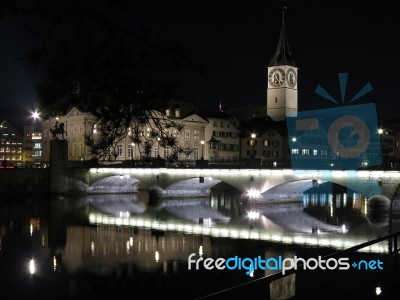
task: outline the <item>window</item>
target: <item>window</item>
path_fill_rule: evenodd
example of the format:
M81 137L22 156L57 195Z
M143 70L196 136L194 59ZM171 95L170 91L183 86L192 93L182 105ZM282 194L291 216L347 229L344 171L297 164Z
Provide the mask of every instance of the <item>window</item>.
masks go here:
M193 139L198 140L200 137L200 131L198 130L194 130L193 133Z
M310 155L310 153L309 149L302 149L302 155Z
M116 149L116 153L118 157L122 157L123 151L123 146L119 144L118 144Z
M223 127L225 127L225 123L224 122L220 122L220 126Z
M188 159L190 154L190 151L188 146L186 146L183 148L183 152L186 159Z
M313 150L313 154L314 156L318 155L318 150L314 149Z
M164 148L164 158L167 158L169 155L169 146L168 146Z
M291 153L297 155L299 154L299 149L292 149Z
M255 146L257 144L257 140L253 139L249 139L251 140L248 140L248 145L253 146Z
M79 129L80 134L83 134L84 132L84 128L83 124L80 124Z
M193 150L194 159L197 160L199 159L199 148L197 147L196 146Z
M218 127L218 121L214 121L214 127Z
M267 147L269 146L269 140L264 140L263 143L264 146Z
M128 145L128 150L127 148L128 152L128 157L131 158L133 157L133 146L132 145Z
M99 125L98 124L94 124L93 127L93 134L95 134L99 133Z
M190 130L189 129L185 129L184 132L184 138L186 139L190 139Z

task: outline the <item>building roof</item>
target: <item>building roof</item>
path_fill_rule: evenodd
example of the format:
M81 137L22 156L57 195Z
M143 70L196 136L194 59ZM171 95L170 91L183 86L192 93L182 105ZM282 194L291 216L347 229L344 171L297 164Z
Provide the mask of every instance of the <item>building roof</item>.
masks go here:
M268 66L269 67L277 66L282 65L288 65L292 66L297 67L290 50L286 32L285 19L285 13L283 10L282 17L282 22L280 34L276 51L274 56L270 62Z

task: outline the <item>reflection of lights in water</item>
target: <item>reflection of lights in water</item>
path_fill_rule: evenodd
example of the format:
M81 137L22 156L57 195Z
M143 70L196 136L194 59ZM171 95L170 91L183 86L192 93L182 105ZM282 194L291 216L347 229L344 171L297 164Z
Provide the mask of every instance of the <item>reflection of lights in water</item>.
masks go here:
M35 262L34 259L31 259L29 263L29 270L30 274L34 275L32 274L34 274L36 270L35 266Z
M95 252L95 244L93 240L90 245L91 255L94 256Z
M155 251L155 261L158 262L160 257L159 252L160 251Z
M345 224L343 224L342 227L342 233L345 233L347 231L346 228Z
M130 246L133 246L133 237L130 237L129 242Z
M202 226L199 224L169 221L152 220L145 217L141 217L119 218L103 214L89 213L89 224L98 224L124 226L131 226L151 229L175 231L179 232L183 232L191 234L200 234L209 236L234 239L239 238L268 241L279 242L283 241L300 245L321 245L325 247L333 247L339 249L347 249L367 241L361 238L356 240L352 239L348 239L345 235L340 235L341 237L334 235L330 237L322 235L323 239L319 237L315 238L309 234L305 234L301 236L297 233L288 233L286 234L270 232L263 230L252 229L241 227L224 226L212 227ZM387 247L383 245L378 244L358 250L362 252L383 253L388 253ZM92 252L94 255L94 243L91 247Z
M33 232L33 226L34 225L30 224L30 236L32 236Z
M130 248L130 244L128 240L126 243L126 248L128 252Z
M199 256L202 256L203 254L203 247L201 244L199 247Z
M57 261L55 256L53 256L53 271L56 271L57 265Z
M380 287L376 287L375 291L376 293L376 295L380 295L382 291Z
M125 211L127 212L120 212L119 215L121 218L124 217L130 217L130 215L129 211Z

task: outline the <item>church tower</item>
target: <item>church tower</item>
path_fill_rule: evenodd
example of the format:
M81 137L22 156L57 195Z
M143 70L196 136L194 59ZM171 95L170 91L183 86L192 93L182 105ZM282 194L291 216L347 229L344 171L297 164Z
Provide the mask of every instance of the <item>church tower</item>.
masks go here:
M285 11L283 11L281 29L278 44L275 54L268 66L267 91L267 115L275 121L282 121L288 116L297 116L298 106L298 92L297 88L298 76L298 69L290 51L286 33L285 22Z

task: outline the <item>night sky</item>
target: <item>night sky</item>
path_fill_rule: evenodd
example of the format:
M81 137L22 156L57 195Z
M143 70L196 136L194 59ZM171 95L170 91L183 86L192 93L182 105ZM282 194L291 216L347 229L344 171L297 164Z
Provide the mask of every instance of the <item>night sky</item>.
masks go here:
M372 102L376 103L379 117L396 117L400 108L397 88L400 83L398 56L400 52L398 43L399 29L396 10L389 6L377 6L376 2L348 3L351 1L230 1L158 1L148 0L142 18L148 21L164 35L177 40L192 49L196 62L204 66L206 71L203 75L190 73L182 75L180 82L182 86L181 93L184 98L194 101L199 108L218 109L220 100L225 107L266 105L267 66L275 53L282 21L282 7L286 6L285 20L290 49L299 68L299 111L332 107L336 105L314 93L315 89L320 83L335 99L339 98L338 73L349 73L346 100L355 95L366 83L370 82L373 88L371 92L351 104L358 104ZM28 110L33 109L36 98L34 88L37 77L30 76L27 69L18 59L35 40L20 19L2 18L0 22L0 35L2 41L0 47L0 92L1 106L16 107Z

